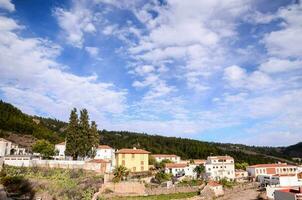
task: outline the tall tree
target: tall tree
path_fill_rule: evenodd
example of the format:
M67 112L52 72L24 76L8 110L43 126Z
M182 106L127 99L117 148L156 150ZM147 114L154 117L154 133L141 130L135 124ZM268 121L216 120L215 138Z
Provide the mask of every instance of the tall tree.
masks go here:
M90 128L88 111L85 109L84 109L80 111L79 131L79 140L80 140L78 144L79 146L79 156L81 156L83 158L89 155L89 153L91 150L92 146L90 138L90 133L91 129Z
M97 125L95 121L92 121L91 123L91 127L89 133L89 145L90 143L92 147L90 152L88 152L88 156L92 157L95 156L95 151L99 143L99 136L97 128Z
M73 160L76 160L78 157L80 148L78 144L79 144L79 122L76 108L74 108L71 112L68 126L66 132L66 146L65 155L68 156L72 156Z

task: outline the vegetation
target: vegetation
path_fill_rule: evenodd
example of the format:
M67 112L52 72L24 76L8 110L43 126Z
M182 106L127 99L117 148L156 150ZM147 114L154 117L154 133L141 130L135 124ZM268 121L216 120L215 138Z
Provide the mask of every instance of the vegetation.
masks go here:
M162 200L179 199L184 199L193 197L198 195L197 192L191 192L187 193L178 193L172 194L154 195L147 196L131 197L110 197L110 200ZM103 200L103 198L101 197L99 197L99 200Z
M15 132L21 134L27 134L32 135L37 138L40 139L45 139L51 142L55 143L61 140L59 134L38 123L33 121L34 118L21 112L20 110L10 104L6 103L1 100L0 101L0 129L7 131L10 131Z
M246 168L247 168L249 164L245 162L241 163L237 163L236 161L235 165L235 169L239 169L246 170Z
M75 161L79 156L82 157L93 157L95 153L94 151L99 143L99 137L96 124L93 120L89 125L89 119L88 110L84 109L80 111L80 119L78 119L77 111L75 107L71 112L70 117L69 123L66 132L66 149L65 154L68 156L72 156Z
M38 140L32 147L33 152L39 153L43 156L41 157L48 159L55 155L55 149L54 145L49 142L49 141L42 139L43 140Z
M172 179L172 175L161 171L155 174L155 181L158 183L162 183L168 181Z
M173 137L165 137L157 135L151 135L122 131L108 131L104 130L99 132L100 135L97 141L101 140L104 143L118 149L123 148L131 148L134 146L148 150L155 154L160 153L175 154L179 155L183 159L204 159L210 155L231 155L237 162L242 163L254 164L261 163L270 163L278 161L278 159L268 158L262 155L269 155L289 159L292 157L302 157L302 142L288 147L259 147L236 144L228 144L205 142L196 140ZM0 130L9 131L19 134L25 134L32 135L39 139L44 139L49 141L52 143L56 143L64 141L66 135L68 134L67 123L55 119L45 118L35 116L33 117L25 114L10 104L0 101ZM73 142L77 140L69 135L69 136ZM75 152L71 152L68 150L70 154L75 156ZM77 136L82 135L82 132L77 132ZM94 152L86 152L86 154L92 153ZM2 134L0 131L0 136L3 137ZM72 149L72 146L67 148ZM90 128L92 128L92 123ZM96 126L94 130L95 133ZM86 147L82 149L87 149Z
M194 172L196 172L197 176L197 178L204 177L202 176L205 172L205 166L203 165L199 165L195 167Z
M43 194L48 197L44 199L70 200L68 199L78 200L87 199L91 199L93 194L97 192L103 180L103 177L91 172L80 170L55 169L31 167L32 168L22 167L17 167L5 166L1 174L1 179L3 184L5 188L14 187L14 182L18 187L22 187L26 191L30 191L38 197Z
M113 182L119 182L125 178L129 175L129 171L125 166L119 165L121 166L116 167L113 172L114 175Z
M233 187L235 183L231 181L229 181L225 178L221 179L220 178L219 183L222 185L224 186L222 187L231 188Z
M177 184L179 186L197 186L202 185L203 181L202 180L190 179L184 179Z

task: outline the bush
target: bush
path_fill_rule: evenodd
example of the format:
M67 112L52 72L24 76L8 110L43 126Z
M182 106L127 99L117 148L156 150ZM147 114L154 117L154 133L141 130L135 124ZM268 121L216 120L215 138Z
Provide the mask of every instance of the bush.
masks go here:
M155 180L159 183L163 183L163 182L171 180L172 176L171 174L168 174L164 172L158 172L155 176Z
M31 185L31 183L22 176L3 176L5 177L1 177L1 185L2 183L5 189L7 191L5 192L12 193L17 196L25 196L29 198L29 199L33 199L35 193Z

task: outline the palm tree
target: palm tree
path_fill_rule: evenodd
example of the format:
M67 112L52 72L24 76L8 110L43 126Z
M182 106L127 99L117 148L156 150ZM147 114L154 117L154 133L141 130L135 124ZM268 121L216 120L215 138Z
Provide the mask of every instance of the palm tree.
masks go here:
M128 176L129 174L129 173L128 169L124 166L121 165L119 166L116 168L115 168L113 172L114 176L113 181L116 182L120 182L123 178Z
M199 165L195 167L194 171L197 175L197 178L200 178L203 173L204 175L205 169L206 168L202 165Z

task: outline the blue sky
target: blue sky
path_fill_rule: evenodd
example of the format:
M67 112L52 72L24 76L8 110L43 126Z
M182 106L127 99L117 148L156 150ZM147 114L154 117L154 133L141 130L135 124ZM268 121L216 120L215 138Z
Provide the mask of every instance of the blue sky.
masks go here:
M210 141L279 146L293 144L302 140L302 9L300 1L282 0L271 1L233 0L222 1L218 0L190 1L175 0L159 1L155 0L149 1L104 0L76 1L0 0L0 98L18 107L24 112L67 121L72 107L87 108L91 119L97 121L100 129L133 131L170 136L184 137Z

